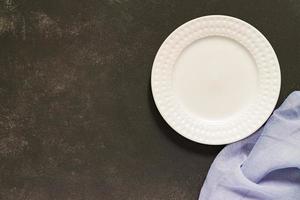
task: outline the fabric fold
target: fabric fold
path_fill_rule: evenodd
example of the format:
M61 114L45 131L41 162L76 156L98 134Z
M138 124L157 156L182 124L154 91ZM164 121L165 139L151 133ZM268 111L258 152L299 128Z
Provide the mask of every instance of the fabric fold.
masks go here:
M221 151L213 163L210 169L200 194L199 200L300 200L300 91L291 93L283 104L274 112L263 127L259 129L256 133L245 139L227 146Z

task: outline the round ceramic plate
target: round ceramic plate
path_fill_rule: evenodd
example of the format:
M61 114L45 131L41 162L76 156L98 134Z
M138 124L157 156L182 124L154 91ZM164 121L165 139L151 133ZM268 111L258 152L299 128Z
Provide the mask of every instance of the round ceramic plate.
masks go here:
M281 78L279 64L275 52L265 37L255 28L249 24L239 19L227 16L214 15L201 17L188 22L178 28L164 41L157 54L153 65L151 82L154 99L159 111L168 124L181 135L189 139L200 143L217 145L235 142L248 136L256 131L268 118L274 109L279 95Z

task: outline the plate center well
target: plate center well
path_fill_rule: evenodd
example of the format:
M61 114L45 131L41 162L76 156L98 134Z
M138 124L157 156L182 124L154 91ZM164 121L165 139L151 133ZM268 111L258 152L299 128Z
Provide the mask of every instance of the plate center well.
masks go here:
M258 73L256 64L250 52L243 46L234 40L220 36L211 36L196 41L183 50L174 67L173 82L174 92L181 103L188 111L197 116L207 120L222 120L232 116L248 106L251 101L255 98L258 92Z

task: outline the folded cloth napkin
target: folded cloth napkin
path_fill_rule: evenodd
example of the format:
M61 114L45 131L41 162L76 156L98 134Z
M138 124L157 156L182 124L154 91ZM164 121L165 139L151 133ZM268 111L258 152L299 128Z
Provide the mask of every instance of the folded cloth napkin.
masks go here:
M251 136L241 141L228 145L222 150L213 163L201 190L199 200L300 200L300 91L291 93L283 104L275 111L264 126Z

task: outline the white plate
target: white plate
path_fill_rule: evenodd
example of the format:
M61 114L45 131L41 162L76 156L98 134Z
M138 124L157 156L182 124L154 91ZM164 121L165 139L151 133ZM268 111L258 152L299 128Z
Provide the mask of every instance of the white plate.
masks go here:
M254 132L265 122L272 112L279 96L281 78L279 64L275 52L265 37L256 29L248 23L233 17L217 15L212 15L198 18L188 22L178 28L164 41L157 54L153 65L151 82L154 99L160 113L170 126L180 134L189 139L200 143L217 145L235 142L248 136Z

